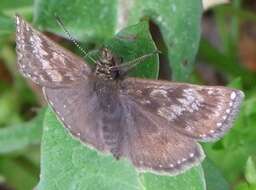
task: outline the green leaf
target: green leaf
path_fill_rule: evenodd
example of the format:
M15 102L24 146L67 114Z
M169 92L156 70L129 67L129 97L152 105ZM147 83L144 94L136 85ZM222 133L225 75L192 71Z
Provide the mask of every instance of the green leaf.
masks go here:
M189 0L191 1L183 0L138 0L133 2L130 8L129 23L136 23L140 19L145 16L149 17L157 24L160 29L164 39L166 45L168 50L168 55L169 61L172 71L172 78L177 81L182 81L187 80L192 69L195 56L198 50L201 29L201 19L202 9L201 0ZM126 5L119 5L119 9L122 7L124 10Z
M209 159L205 159L203 163L204 172L206 181L206 184L207 190L229 190L230 188L228 183L224 178L220 172L216 167Z
M228 85L228 87L237 88L238 89L242 89L242 83L243 85L241 77L238 77L236 78L231 81L230 82Z
M187 80L193 66L194 57L198 49L200 37L200 26L202 10L201 0L178 0L152 0L120 1L115 0L103 1L97 0L77 1L75 2L67 0L58 1L48 0L37 0L35 7L35 23L42 28L52 32L63 33L60 28L55 22L54 15L60 16L64 23L67 29L71 32L73 36L82 41L89 41L100 42L104 41L112 36L114 32L123 28L129 24L130 25L137 24L143 17L147 17L156 22L160 29L167 47L170 64L173 72L172 74L174 80L182 81Z
M11 187L12 187L16 190L30 190L34 188L38 180L38 178L35 174L34 172L30 171L30 170L25 164L21 164L20 160L19 159L5 158L0 157L0 172L4 178L5 182Z
M245 174L246 180L250 183L248 184L252 184L256 185L256 157L254 157L250 156L247 161L246 163Z
M12 18L14 24L14 17L17 13L22 15L26 17L26 18L30 18L32 14L32 8L33 0L21 0L17 1L1 0L0 3L0 14L2 14L2 13L10 18Z
M15 31L15 27L14 20L10 17L3 15L0 11L0 27L1 25L0 32L0 44L1 46L1 41L9 35L13 33Z
M5 154L9 153L26 148L27 146L35 144L39 144L39 143L41 139L43 122L44 110L42 110L38 115L37 117L30 121L29 122L13 126L7 127L0 129L0 154Z
M13 1L5 0L1 0L0 3L0 11L14 10L15 9L23 7L31 6L33 1L34 0L25 0Z
M235 190L251 190L246 182L242 182L237 185Z
M19 106L19 102L16 102L17 98L17 94L15 94L15 91L11 90L7 89L9 90L7 90L0 94L0 126L5 125L9 125L17 122L17 120L19 121L18 115L17 113Z
M156 51L156 47L150 35L148 23L144 21L137 24L129 27L119 32L115 37L108 41L107 41L105 46L109 48L117 55L122 58L124 63L135 59L139 57ZM138 64L129 74L131 76L136 76L142 78L151 78L155 79L158 77L159 65L159 59L157 54L149 58Z
M58 121L53 113L49 111L46 113L44 127L42 144L41 171L41 178L38 186L38 190L53 190L57 189L68 190L87 190L85 189L94 190L127 190L152 190L156 189L163 190L171 189L176 190L180 189L187 190L205 190L205 183L201 166L195 167L183 174L175 177L159 176L148 173L143 174L139 174L127 160L116 160L111 156L104 155L94 150L88 148L78 141L73 139Z
M207 153L207 155L221 171L227 180L233 183L239 179L244 170L248 157L255 154L256 140L255 142L256 136L256 132L255 128L256 124L256 113L255 109L256 99L256 91L251 89L250 93L246 93L245 99L241 108L240 114L230 131L226 134L222 140L217 143L222 143L222 147L217 149L215 147L216 143L214 144L210 144L208 143L204 145L205 150ZM239 86L235 80L232 86Z
M116 16L116 12L117 0L110 0L106 1L94 0L78 1L74 2L69 0L56 1L50 0L36 0L35 3L34 20L37 25L42 28L52 32L63 33L62 29L58 25L55 18L55 14L59 16L65 25L66 28L71 32L74 37L83 41L96 41L94 40L100 41L112 37L114 33L115 24Z
M169 176L161 176L155 175L148 173L141 175L141 180L144 186L145 190L173 190L204 190L206 189L205 185L204 174L203 170L201 166L197 166L180 175L171 177Z

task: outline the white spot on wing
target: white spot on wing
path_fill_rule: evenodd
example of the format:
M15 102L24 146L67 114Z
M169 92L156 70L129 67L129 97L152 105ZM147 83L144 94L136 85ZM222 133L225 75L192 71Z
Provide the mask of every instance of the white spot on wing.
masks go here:
M213 94L213 90L208 90L208 94L211 95Z
M233 91L230 96L231 100L234 100L236 97L236 93Z
M199 111L200 105L201 107L201 102L203 102L203 98L196 90L189 88L183 90L182 98L179 98L177 99L180 104L176 104L169 106L163 106L158 109L158 114L170 121L174 120L175 119L180 116L182 116L184 112L188 112L192 113L195 111ZM164 95L167 93L166 90L153 90L150 95L153 96L155 96L159 94Z
M184 158L183 157L182 162L184 162L188 159Z
M20 20L19 16L16 16L16 22L18 26L20 24Z
M222 123L217 123L218 128L219 127L222 126Z

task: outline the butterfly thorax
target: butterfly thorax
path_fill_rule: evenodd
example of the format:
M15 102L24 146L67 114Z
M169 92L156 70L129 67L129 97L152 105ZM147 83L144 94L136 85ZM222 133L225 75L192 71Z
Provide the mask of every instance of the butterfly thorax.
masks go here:
M116 69L119 61L118 60L107 48L103 48L101 52L101 56L99 60L97 60L96 65L95 73L97 77L103 80L116 80L118 77L119 79L120 74L118 69Z

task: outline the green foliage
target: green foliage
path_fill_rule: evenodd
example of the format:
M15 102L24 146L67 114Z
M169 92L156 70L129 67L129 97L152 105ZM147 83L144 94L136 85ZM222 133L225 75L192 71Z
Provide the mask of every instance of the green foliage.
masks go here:
M249 184L256 185L256 161L255 157L249 157L246 163L245 174L246 180L247 180Z
M201 30L201 17L202 11L201 0L189 0L191 1L183 0L149 0L137 0L132 7L128 19L129 23L136 23L141 17L146 16L150 17L154 22L156 22L161 31L168 51L168 57L170 66L172 69L172 79L178 81L186 81L194 65L194 59L197 52L200 38Z
M203 163L203 167L205 176L207 190L228 190L230 189L229 185L226 180L222 175L218 169L210 160L206 158Z
M194 67L193 61L199 45L201 16L202 12L201 0L147 0L125 1L112 0L106 1L94 0L80 1L28 0L12 1L0 0L0 64L4 64L12 78L13 82L0 81L0 180L19 190L25 190L32 189L38 183L37 189L91 189L118 189L163 190L167 189L226 190L232 186L236 190L256 190L255 180L256 130L256 90L255 85L256 75L242 66L237 58L237 46L239 42L239 20L245 20L256 21L256 15L238 7L240 0L234 0L232 6L221 6L214 9L217 26L220 34L222 50L217 49L205 39L201 41L199 51L199 58L204 60L220 72L224 74L232 87L244 89L246 96L240 115L231 131L221 140L213 144L205 143L204 148L208 158L203 164L175 177L159 176L149 173L138 173L129 162L125 160L117 161L109 155L103 155L94 150L87 148L78 141L72 138L56 119L53 113L48 110L45 115L43 110L32 120L25 122L30 108L37 106L34 95L28 87L16 69L15 62L14 35L15 28L13 17L15 13L21 14L29 21L34 21L34 25L41 29L65 36L62 30L57 24L53 16L58 15L63 21L66 27L77 40L87 47L98 47L106 46L126 61L132 60L144 54L154 52L156 48L148 29L150 20L157 24L165 41L159 47L167 55L172 72L172 80L185 81L189 78L198 78L195 74L191 76L191 72ZM158 55L156 55L137 66L130 75L146 78L157 78L159 73ZM231 15L231 26L226 25L226 15ZM42 146L41 156L38 145L41 142ZM41 178L39 183L39 167L41 171ZM42 141L41 140L42 128L44 126ZM41 159L41 167L39 163L39 155ZM163 47L166 46L167 52Z
M101 43L112 36L114 32L128 25L132 25L138 23L141 18L148 17L157 23L163 35L168 51L168 56L173 72L173 79L181 81L187 80L187 79L193 67L194 58L197 51L200 37L201 12L202 12L201 0L178 0L138 0L129 2L113 0L109 1L92 0L74 2L67 0L58 1L46 0L37 0L35 5L35 23L43 29L54 32L61 33L61 29L55 24L54 15L59 15L62 19L69 31L71 31L73 36L82 41L98 41Z
M18 125L10 126L9 127L0 129L0 154L4 154L11 153L15 151L23 149L30 145L37 144L39 144L41 140L42 130L43 121L44 115L44 110L42 110L37 116L37 117L32 120L28 122L24 123Z
M239 5L240 0L235 0L231 6L221 6L214 9L217 26L220 32L222 43L218 44L224 49L220 51L211 45L207 40L203 39L200 45L199 53L200 57L219 71L226 74L229 78L230 86L241 89L245 89L245 100L242 106L239 117L236 120L234 127L225 135L223 139L213 144L206 144L204 145L208 158L212 160L217 167L218 167L230 184L234 186L236 190L254 190L256 187L248 182L247 176L252 170L252 165L248 170L248 159L255 155L256 149L256 132L255 128L256 124L256 112L255 108L256 102L256 95L255 82L256 78L255 74L243 67L239 62L238 56L239 34L239 20L246 20L255 21L255 15L243 9ZM231 16L231 26L224 23L226 16ZM245 177L246 180L240 180Z
M28 190L33 189L33 188L36 184L38 180L38 176L34 175L36 174L30 166L29 167L25 161L24 163L22 158L2 157L0 157L0 167L1 175L5 177L3 177L3 181L6 182L11 185L11 187L15 188L15 190Z
M111 49L113 53L122 57L124 62L127 62L135 59L141 56L146 54L151 53L157 50L149 32L149 28L148 23L144 21L136 25L131 26L121 31L114 37L111 40L107 41L105 46ZM159 64L159 59L157 53L155 55L136 66L129 74L131 76L139 76L142 78L151 78L155 79L158 78Z
M237 119L235 124L232 130L220 141L214 144L207 144L204 146L206 151L208 155L223 172L229 181L233 181L244 171L244 167L249 156L255 154L256 141L255 143L256 132L254 128L256 125L256 113L255 108L256 102L255 95L255 91L253 91L251 96L247 95L247 99L245 100L243 105L241 109L241 113L239 118Z

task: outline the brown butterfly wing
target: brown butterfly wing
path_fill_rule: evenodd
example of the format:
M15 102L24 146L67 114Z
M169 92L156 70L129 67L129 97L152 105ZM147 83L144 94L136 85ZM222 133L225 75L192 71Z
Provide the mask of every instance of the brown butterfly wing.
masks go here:
M22 73L33 81L42 86L46 98L66 128L77 138L89 145L104 152L110 152L116 157L123 156L131 160L135 166L141 169L176 174L196 164L203 159L204 155L196 140L214 140L223 135L230 126L239 108L243 95L241 91L222 87L209 87L177 83L136 79L130 78L123 81L108 81L109 85L103 81L95 82L95 78L90 78L92 73L90 67L81 59L56 44L34 29L17 15L17 44L18 66Z
M124 156L128 157L137 168L142 171L149 171L157 173L161 173L171 175L175 175L199 163L203 160L204 154L199 144L193 139L183 135L176 131L172 128L168 128L168 125L159 118L138 105L134 102L130 102L129 99L126 99L125 124L125 131L124 142L128 143L125 149Z
M167 128L171 130L174 129L180 133L202 141L210 141L215 140L224 135L224 134L231 126L235 116L236 116L243 98L243 92L238 90L224 87L214 86L203 86L181 83L177 83L161 81L146 80L131 78L124 80L123 84L125 87L121 92L124 96L128 96L135 104L140 105L141 109L143 109L162 119L162 123Z
M95 148L104 152L109 152L109 151L105 144L103 137L102 126L102 113L98 103L98 98L92 90L91 86L88 81L68 88L54 88L54 89L43 87L43 90L45 97L50 105L57 115L59 119L66 129L75 137L85 143L91 147Z
M91 68L80 58L73 54L69 51L58 45L52 41L40 32L36 30L19 16L16 16L16 42L17 60L19 69L23 75L39 85L54 88L68 86L70 86L83 80L86 80L89 74L91 74Z

